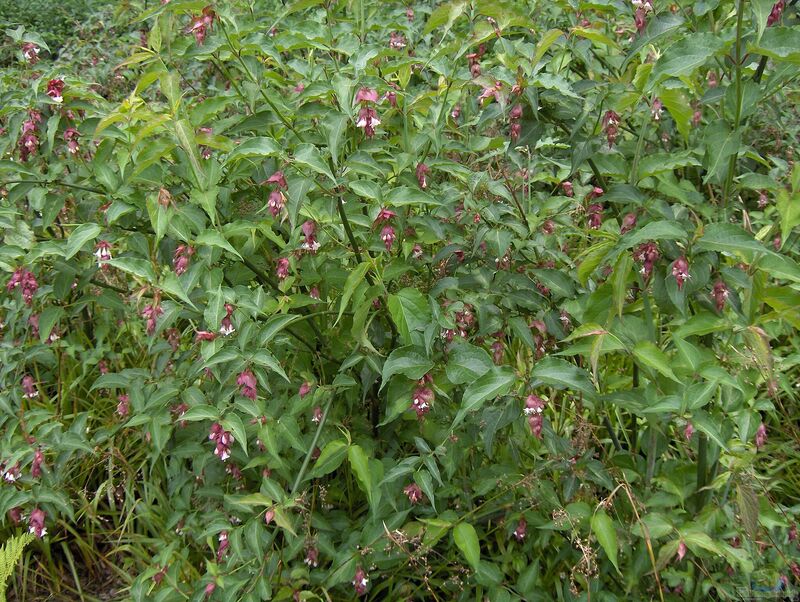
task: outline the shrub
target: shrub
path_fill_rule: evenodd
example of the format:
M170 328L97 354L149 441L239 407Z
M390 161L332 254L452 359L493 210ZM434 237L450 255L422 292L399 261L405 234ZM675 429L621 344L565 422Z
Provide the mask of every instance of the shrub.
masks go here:
M2 194L3 343L0 352L3 474L0 506L9 533L29 527L48 559L34 581L71 591L110 572L130 600L394 599L731 599L754 584L785 585L797 566L793 444L800 268L797 264L800 172L787 148L768 147L751 127L758 108L788 103L785 89L798 75L800 29L784 24L783 4L721 0L687 7L594 2L577 12L566 2L341 3L301 0L291 4L175 1L142 8L147 38L111 73L127 94L117 102L74 72L56 71L47 63L7 71L3 95Z

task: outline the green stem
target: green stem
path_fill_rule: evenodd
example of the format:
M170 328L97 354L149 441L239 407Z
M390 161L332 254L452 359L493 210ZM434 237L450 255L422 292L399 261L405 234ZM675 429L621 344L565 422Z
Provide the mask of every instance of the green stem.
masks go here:
M323 410L323 413L316 430L309 448L306 454L302 465L293 485L290 495L290 497L294 497L304 477L310 463L311 457L316 446L322 431L326 423L330 408L333 400L333 395L328 400Z
M340 195L337 199L337 206L340 217L347 236L353 248L354 253L358 263L362 263L362 258L359 247L355 239L344 209L344 203Z
M741 121L742 91L742 31L744 11L744 0L739 0L737 6L737 17L735 51L735 86L736 98L734 112L734 132L739 129ZM726 178L723 190L723 208L727 208L730 193L734 178L738 154L738 150L730 156Z

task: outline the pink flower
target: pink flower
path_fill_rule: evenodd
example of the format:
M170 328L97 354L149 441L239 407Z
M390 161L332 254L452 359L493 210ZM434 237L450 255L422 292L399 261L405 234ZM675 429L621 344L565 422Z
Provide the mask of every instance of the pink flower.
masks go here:
M8 511L8 515L10 522L14 525L19 525L23 518L23 509L20 507L13 507Z
M18 461L14 466L3 470L3 479L7 482L12 483L18 480L21 476L21 469Z
M389 103L391 107L396 108L397 108L398 104L397 103L397 96L396 92L392 91L388 91L384 96L384 97Z
M146 319L146 331L148 335L152 335L155 331L158 317L164 313L157 299L155 299L154 302L146 306L142 312L142 317Z
M619 115L610 109L604 115L602 119L602 124L607 140L609 147L613 146L618 136L620 120Z
M310 289L309 294L312 298L316 300L320 300L320 292L318 288L319 287L314 286Z
M531 394L526 399L524 413L528 418L529 426L533 435L537 438L541 438L541 434L543 425L543 411L545 407L545 401L536 395Z
M365 87L362 87L357 93L355 98L355 102L364 104L367 103L377 103L378 99L378 94L376 90Z
M363 106L359 111L356 126L363 129L366 136L369 138L373 137L375 133L375 126L380 125L380 120L375 109L368 106Z
M240 373L236 381L238 386L240 386L242 395L252 400L257 399L257 381L255 375L251 370L247 369Z
M381 240L383 241L387 251L391 251L392 246L394 241L396 237L395 232L393 226L387 225L382 228L381 234Z
M186 30L186 33L193 33L197 44L202 46L208 31L212 26L216 15L211 6L206 6L200 15L194 16Z
M431 409L431 405L435 398L435 395L432 389L424 385L420 385L413 391L411 408L417 413L418 418L422 419Z
M231 317L236 308L231 304L226 303L224 307L226 311L226 316L222 318L219 331L223 336L227 336L236 331L232 323Z
M685 282L690 278L688 262L685 257L680 257L673 263L672 274L676 281L679 290L681 290Z
M680 563L685 556L687 551L687 547L684 541L680 541L677 551L678 560Z
M209 440L213 441L217 444L213 453L223 461L223 462L230 458L230 446L235 440L232 434L224 429L220 423L214 423L210 429Z
M620 231L620 234L624 234L630 231L636 227L637 219L636 214L632 213L628 213L623 217L622 224Z
M646 281L648 280L652 272L654 264L660 257L660 253L655 243L651 242L647 242L640 245L633 254L634 261L644 264L640 271Z
M31 513L29 519L29 532L33 534L38 538L44 537L47 533L45 526L46 514L43 510L36 508Z
M761 190L759 194L758 202L757 204L759 209L764 209L769 203L769 198L765 190Z
M427 188L427 181L426 176L430 170L428 166L423 163L419 163L416 168L415 172L420 188L424 190Z
M684 436L688 443L689 440L690 441L694 433L694 428L691 422L687 422L687 423L684 429Z
M120 417L124 418L128 416L129 412L129 396L126 394L120 394L118 398L117 412Z
M304 82L300 82L294 87L293 91L298 94L303 92L305 88Z
M381 208L373 223L373 227L382 223L389 221L394 218L397 214L390 210L385 208Z
M409 22L413 22L414 18L414 12L413 8L409 6L407 9L406 14L407 19Z
M647 23L646 18L647 12L641 7L636 9L634 16L634 23L638 32L641 33L645 28Z
M300 387L298 391L299 396L301 399L303 398L310 393L312 389L312 385L310 382L306 381Z
M204 593L205 598L210 598L211 596L214 592L216 588L216 586L215 582L210 582L205 586Z
M38 397L39 393L36 387L34 378L30 375L25 375L22 380L23 396L28 399L32 399Z
M512 120L517 120L521 118L523 114L523 109L521 105L516 105L509 111L509 118Z
M16 269L7 284L7 291L10 292L20 287L24 302L28 305L32 305L32 299L38 290L38 283L33 273L22 267Z
M323 414L322 408L320 406L316 406L313 410L312 415L312 420L315 424L319 424L321 421Z
M272 174L266 181L266 183L271 184L277 184L281 188L286 189L288 186L283 172L279 170Z
M392 31L390 34L389 48L393 49L398 50L406 47L407 43L405 37L401 33Z
M80 135L79 131L73 127L69 127L64 131L63 137L67 144L69 154L75 154L79 151L78 139Z
M95 247L95 252L94 254L97 259L98 266L103 269L107 269L106 262L112 259L111 250L112 247L111 244L104 240L100 240Z
M756 431L755 438L755 444L757 449L761 448L766 444L767 438L767 430L765 424L762 422L759 426Z
M419 503L424 500L424 495L422 489L415 482L406 486L403 490L412 505L415 505Z
M366 594L369 581L367 574L361 566L358 566L356 570L352 584L354 587L355 591L358 596L362 596Z
M277 262L276 273L277 278L282 281L288 277L289 273L289 262L288 258L279 258Z
M561 182L561 186L565 196L569 197L573 197L574 195L573 187L572 183L568 181Z
M191 258L195 252L195 250L192 246L184 244L180 244L176 249L173 256L173 267L176 275L179 276L183 274L187 271Z
M317 568L319 565L319 553L316 547L310 545L306 550L306 554L304 562L310 568Z
M42 466L44 462L44 455L40 449L37 449L34 453L34 457L31 466L31 476L34 478L39 478L42 473Z
M589 228L594 230L599 229L602 224L602 216L603 208L602 204L596 204L589 205L587 212L587 221Z
M656 97L653 101L651 107L651 115L654 121L660 121L663 111L663 104L661 100Z
M722 311L725 305L727 299L729 295L728 289L726 285L723 281L719 280L714 284L713 291L712 295L715 301L716 307L718 311Z
M701 124L702 120L702 113L699 109L694 111L692 118L692 123L693 127L697 127Z
M270 192L267 205L270 212L273 217L277 217L281 212L285 204L285 197L283 193L279 190L274 190Z
M518 540L516 541L522 542L526 536L527 528L527 523L524 518L520 518L520 519L514 532L513 531L513 536Z
M217 334L213 332L207 331L197 331L195 339L196 342L205 341L212 341L216 339Z
M414 259L418 259L422 258L423 254L423 250L420 244L416 243L418 244L415 244L412 250L412 256Z
M451 117L453 120L457 120L460 116L461 112L461 106L457 104L458 105L455 105L451 111Z
M785 0L780 0L773 5L773 6L767 20L767 26L772 26L779 22L781 18L783 10L785 9Z
M31 42L27 42L22 45L22 52L23 56L31 65L35 65L39 60L39 55L40 51L39 47L35 44Z
M509 131L509 137L512 141L516 141L519 137L521 133L521 123L515 122L511 124Z
M36 123L32 120L28 120L23 123L22 130L22 134L18 142L18 145L20 152L21 161L26 162L31 155L35 155L38 149L39 141L35 133L36 131Z
M315 222L308 220L302 224L301 229L306 239L301 247L312 252L312 253L319 249L320 245L315 238L316 228Z
M52 98L54 102L59 103L63 102L63 97L62 95L65 84L63 80L58 78L56 78L48 81L46 94Z
M275 516L275 512L273 508L269 508L265 513L265 523L268 525L273 521Z

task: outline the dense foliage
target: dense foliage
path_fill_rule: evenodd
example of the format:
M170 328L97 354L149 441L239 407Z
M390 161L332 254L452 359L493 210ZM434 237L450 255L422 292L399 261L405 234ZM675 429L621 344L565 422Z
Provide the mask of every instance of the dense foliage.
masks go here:
M668 4L649 0L386 2L354 0L165 1L122 5L117 14L94 17L50 59L43 34L23 25L5 32L12 64L3 70L0 97L0 270L0 337L0 508L6 536L29 531L36 536L10 589L18 600L51 590L64 599L201 600L620 600L737 599L745 591L788 588L799 579L796 515L800 510L797 391L800 368L800 167L795 162L800 35L795 6L782 0L705 0Z

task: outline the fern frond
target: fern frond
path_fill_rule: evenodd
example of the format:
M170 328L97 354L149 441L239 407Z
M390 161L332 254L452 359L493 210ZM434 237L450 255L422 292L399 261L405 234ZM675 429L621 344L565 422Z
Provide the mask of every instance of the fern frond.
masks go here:
M24 549L28 543L35 539L34 535L30 533L26 533L21 535L12 537L4 543L0 549L0 602L6 602L6 592L8 579L13 573L17 564L23 553Z

